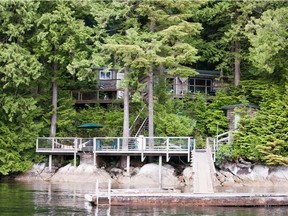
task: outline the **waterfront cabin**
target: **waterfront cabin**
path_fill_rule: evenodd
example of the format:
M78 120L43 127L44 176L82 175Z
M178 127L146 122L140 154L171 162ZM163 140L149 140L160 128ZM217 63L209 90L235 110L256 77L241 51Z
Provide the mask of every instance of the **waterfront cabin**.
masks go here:
M71 95L74 100L75 98L75 104L102 104L100 105L115 103L122 103L123 93L123 89L121 89L120 84L125 74L114 69L106 70L102 69L98 69L94 72L98 73L97 80L97 84L92 88L82 89L78 89L71 91ZM185 96L191 96L198 92L207 94L213 96L217 90L223 86L223 80L221 81L220 77L223 77L219 71L203 70L196 70L198 74L192 77L184 78L178 76L172 77L167 77L166 81L167 89L171 95L175 98L182 98ZM138 81L143 83L147 82L147 77L144 77ZM147 88L142 95L144 102L147 95ZM228 82L224 79L224 83Z

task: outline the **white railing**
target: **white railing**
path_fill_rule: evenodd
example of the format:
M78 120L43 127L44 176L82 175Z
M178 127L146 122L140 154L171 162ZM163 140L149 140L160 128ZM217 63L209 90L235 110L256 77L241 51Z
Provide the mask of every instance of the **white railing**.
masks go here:
M73 137L38 137L36 143L36 151L39 150L62 151L72 151L77 150L78 143L78 139Z
M185 150L190 151L194 149L193 143L195 143L194 139L187 137L148 137L141 136L137 137L100 137L88 138L66 137L41 137L37 138L36 145L36 151L42 150L59 151L63 150L92 151L137 151L141 150L150 151L160 151L164 150L171 151L181 151Z
M220 134L216 136L216 150L218 149L220 145L225 144L231 144L232 142L232 131L227 131L227 132Z
M214 162L216 161L216 153L221 146L222 145L227 144L231 144L233 139L232 135L232 131L230 131L220 134L213 138L209 137L207 137L206 143L206 147L207 149L207 145L210 149L211 155Z

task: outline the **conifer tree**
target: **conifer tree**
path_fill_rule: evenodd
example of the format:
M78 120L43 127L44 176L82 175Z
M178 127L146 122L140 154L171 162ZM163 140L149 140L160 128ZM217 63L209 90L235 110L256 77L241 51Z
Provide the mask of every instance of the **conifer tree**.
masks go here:
M195 74L195 71L190 67L197 59L196 55L197 51L190 43L194 36L198 34L201 29L201 24L190 22L189 18L191 17L194 10L198 6L196 2L183 0L183 1L162 0L152 1L148 0L136 3L135 10L133 14L137 14L136 18L140 26L139 31L141 35L142 41L141 47L145 53L145 59L148 63L149 67L146 69L148 76L148 97L149 127L149 137L154 137L154 126L153 89L154 75L158 67L167 69L169 75L175 76L176 75L184 77Z
M89 27L85 25L84 20L79 19L73 8L75 2L57 1L53 1L49 2L42 2L35 20L36 32L30 42L34 45L33 50L44 68L42 76L51 82L52 95L52 104L51 121L50 136L52 137L56 136L57 115L58 99L58 89L62 84L69 73L67 67L74 62L80 61L88 57L87 46L91 32Z
M288 35L287 30L288 26L287 22L288 16L287 17L288 11L287 4L282 7L275 9L270 9L264 12L260 18L254 18L246 25L247 35L251 44L250 51L250 58L253 64L258 68L259 68L259 72L263 73L263 71L270 74L275 74L275 77L279 80L283 80L287 81L288 75L288 65L286 59L287 59L288 43Z
M0 94L0 175L5 175L25 171L31 167L35 150L34 146L35 142L35 138L38 134L43 124L38 122L41 112L41 108L37 107L37 103L34 92L36 80L40 77L42 68L37 59L30 50L27 42L33 33L33 24L35 15L40 3L13 1L4 1L0 3L0 86L1 84Z

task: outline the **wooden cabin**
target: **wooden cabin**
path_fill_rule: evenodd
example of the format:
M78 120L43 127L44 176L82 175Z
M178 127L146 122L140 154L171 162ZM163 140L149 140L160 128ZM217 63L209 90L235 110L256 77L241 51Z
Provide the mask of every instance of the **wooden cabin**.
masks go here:
M221 75L222 74L218 71L204 70L195 70L199 73L198 74L192 77L185 78L177 77L168 78L168 82L171 87L170 88L170 93L174 95L175 98L181 98L188 95L192 95L198 92L203 93L210 95L215 95L215 93L222 85L221 81L218 79Z
M228 117L229 130L234 130L238 128L238 125L241 118L242 117L245 115L253 116L259 108L260 107L255 105L249 104L248 105L242 104L235 104L231 105L228 105L221 108L226 111L227 119Z
M72 98L76 100L75 104L110 104L113 102L118 102L122 103L123 91L120 87L120 82L124 75L124 73L121 73L116 70L105 70L100 69L96 71L99 75L97 84L94 89L75 90L71 91Z
M122 103L123 91L120 86L120 83L124 76L124 73L119 72L116 70L105 70L99 69L97 71L99 75L97 84L94 89L76 90L71 91L72 98L76 100L75 104L101 104ZM219 71L197 70L198 74L193 77L184 78L178 77L171 77L167 78L168 92L176 98L182 98L188 95L192 95L197 92L204 93L211 95L215 95L215 93L222 85L221 81L218 79L221 75ZM147 78L144 77L140 82L147 82ZM147 93L147 89L143 94L143 100Z

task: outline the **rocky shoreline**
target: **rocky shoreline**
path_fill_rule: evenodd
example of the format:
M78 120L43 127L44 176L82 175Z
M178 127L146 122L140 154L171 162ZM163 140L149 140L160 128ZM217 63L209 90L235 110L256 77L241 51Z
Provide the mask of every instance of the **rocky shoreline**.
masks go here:
M131 167L129 176L124 170L117 168L112 168L108 171L103 168L97 168L90 164L82 164L76 167L70 164L60 168L55 168L50 172L45 164L41 164L35 164L31 170L16 177L16 180L23 181L48 181L53 183L62 182L78 182L95 183L97 179L100 184L107 184L108 180L111 180L113 186L120 188L143 188L152 187L159 188L159 165L152 163L146 164L141 167ZM257 187L282 185L288 183L288 167L271 167L260 165L254 165L246 166L230 163L228 163L223 166L221 170L217 170L214 180L214 187L230 187L253 186ZM193 185L193 172L192 167L188 166L180 174L176 175L177 172L175 168L168 164L162 166L162 183L161 187L178 189L183 187L186 192L192 191Z

